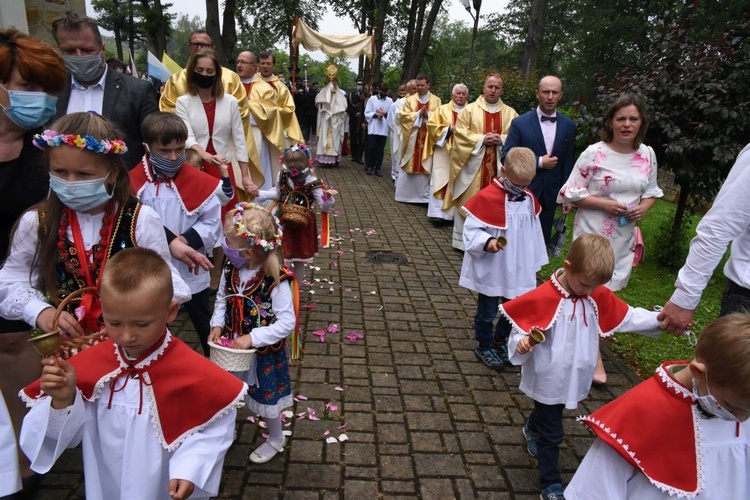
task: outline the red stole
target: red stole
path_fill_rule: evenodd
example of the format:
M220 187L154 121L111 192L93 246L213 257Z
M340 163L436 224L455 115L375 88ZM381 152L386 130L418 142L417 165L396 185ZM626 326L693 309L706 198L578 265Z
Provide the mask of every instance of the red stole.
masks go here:
M203 429L215 419L230 411L245 393L248 387L242 381L198 354L180 340L167 333L150 354L132 362L128 362L118 346L108 340L80 352L67 361L76 369L76 384L86 401L92 402L98 399L105 384L110 384L111 399L118 398L117 391L122 389L126 383L141 383L141 402L147 404L151 400L152 423L163 447L172 452L189 436ZM26 402L33 405L39 397L44 397L38 380L22 390L21 395Z
M243 85L246 91L246 93L248 100L254 83L252 80L251 82L245 83L243 83Z
M480 190L489 185L498 172L497 157L497 144L490 146L485 146L485 153L482 161ZM484 133L496 133L500 134L502 130L502 117L500 112L492 113L484 110Z
M220 184L215 178L188 165L184 165L173 179L156 179L148 163L148 153L142 162L129 172L131 188L131 194L139 198L148 183L158 184L164 183L175 190L185 212L189 216L193 215L208 202Z
M420 126L417 132L414 153L412 157L413 161L412 174L427 174L428 172L424 168L422 164L422 157L425 143L428 134L427 119L423 118ZM417 112L418 112L425 108L429 113L429 100L425 103L417 102Z
M490 185L481 190L467 201L463 208L467 215L476 219L489 226L505 230L507 228L506 211L507 203L514 203L508 200L507 192L505 191L499 178L495 177ZM534 214L537 219L542 207L532 193L528 189L524 192L533 200Z
M500 309L516 328L527 333L534 327L544 331L550 329L559 318L559 314L564 300L586 300L595 310L599 335L608 336L615 332L625 319L630 307L604 286L598 286L589 296L574 297L569 295L558 282L554 274L552 278L535 289L501 305Z
M702 490L703 483L698 466L700 462L700 444L695 432L698 425L695 419L699 417L695 408L691 389L684 387L671 377L667 368L674 365L687 365L690 361L668 361L656 370L656 374L590 415L579 419L593 431L600 439L614 450L636 469L641 471L655 486L671 495L692 496Z

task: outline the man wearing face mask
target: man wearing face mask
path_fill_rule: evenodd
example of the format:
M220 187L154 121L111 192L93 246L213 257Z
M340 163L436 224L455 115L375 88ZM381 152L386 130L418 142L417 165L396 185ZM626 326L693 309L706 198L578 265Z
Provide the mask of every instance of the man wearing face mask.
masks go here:
M108 69L104 57L104 44L96 22L90 18L69 12L52 22L53 35L61 52L70 76L58 99L56 118L72 112L91 111L98 113L116 125L124 134L124 139L128 147L128 152L123 158L128 168L133 168L141 159L144 153L140 129L143 119L158 109L154 87L149 83Z
M367 175L375 175L382 178L381 169L386 141L389 130L387 122L388 112L393 102L391 98L387 96L388 86L384 81L377 87L379 92L368 99L365 111L365 119L367 120L368 128L366 160L366 171Z
M595 433L596 438L564 493L566 499L648 500L680 497L714 499L746 498L750 493L750 477L748 473L750 450L750 375L747 360L750 355L750 314L735 313L717 319L707 326L699 336L693 361L667 361L657 368L655 375L590 415L578 419Z

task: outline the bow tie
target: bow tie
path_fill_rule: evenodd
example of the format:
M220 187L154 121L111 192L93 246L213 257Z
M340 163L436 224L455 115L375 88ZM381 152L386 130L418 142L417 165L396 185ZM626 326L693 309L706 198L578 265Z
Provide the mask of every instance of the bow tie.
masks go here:
M550 121L548 122L555 123L557 119L557 117L556 116L552 116L542 115L541 118L541 122Z

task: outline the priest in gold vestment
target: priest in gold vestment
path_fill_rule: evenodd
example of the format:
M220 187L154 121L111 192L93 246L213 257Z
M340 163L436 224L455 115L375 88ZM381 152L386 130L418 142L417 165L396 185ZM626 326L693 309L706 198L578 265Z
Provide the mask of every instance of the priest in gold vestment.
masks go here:
M428 204L427 215L429 219L450 221L454 220L455 207L451 206L443 211L443 205L450 177L450 159L453 146L453 137L458 116L465 106L468 98L468 89L465 84L460 83L453 86L451 102L440 106L430 118L427 125L431 140L434 145L432 168L430 176L430 195Z
M396 178L395 197L396 201L410 203L428 203L430 195L429 181L433 158L433 142L428 132L427 122L441 104L441 99L430 92L430 83L428 77L420 73L416 78L417 93L406 98L403 106L399 112L399 117L402 137L401 170Z
M461 209L472 196L491 183L492 179L498 175L503 142L507 136L512 119L518 116L515 110L503 103L500 98L503 92L503 81L501 75L491 75L486 78L482 96L464 108L459 115L456 124L451 162L450 180L448 187L450 193L446 193L443 208L456 207L453 232L452 247L464 250L462 233L465 219Z

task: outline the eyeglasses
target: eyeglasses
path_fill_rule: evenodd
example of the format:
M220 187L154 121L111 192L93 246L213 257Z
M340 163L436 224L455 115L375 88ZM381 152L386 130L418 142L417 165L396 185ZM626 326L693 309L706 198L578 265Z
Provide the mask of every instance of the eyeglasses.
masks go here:
M207 48L211 48L212 44L196 42L190 42L189 45L194 48L200 49Z

